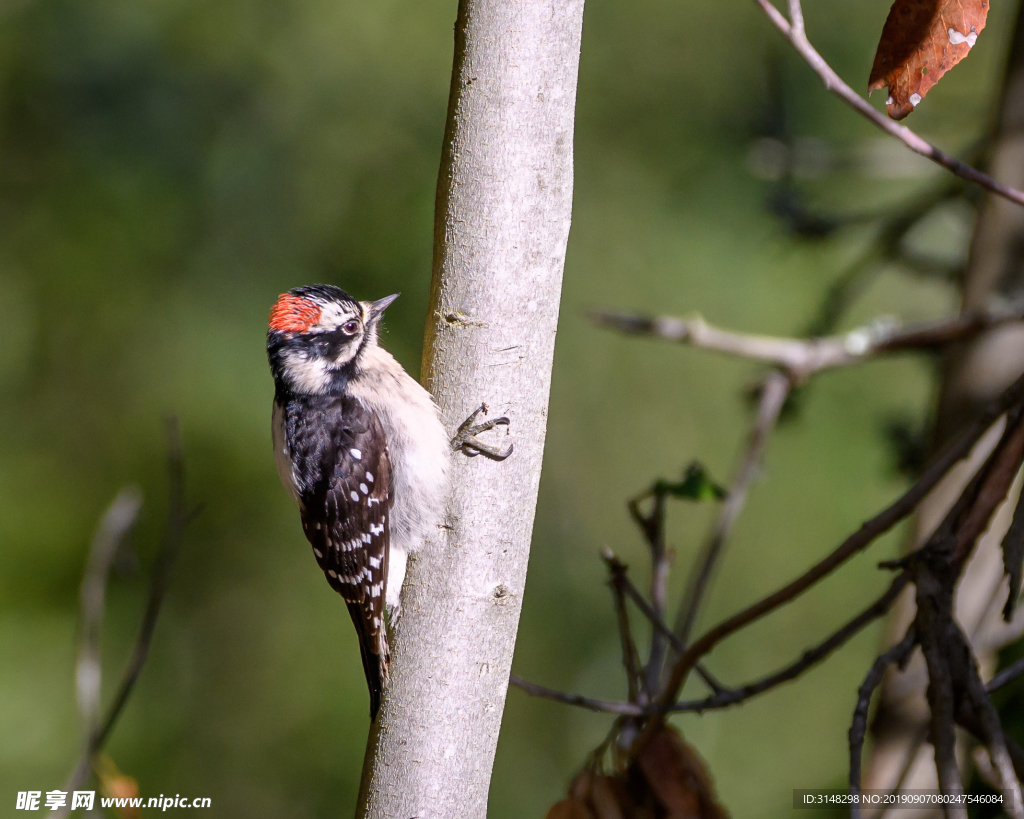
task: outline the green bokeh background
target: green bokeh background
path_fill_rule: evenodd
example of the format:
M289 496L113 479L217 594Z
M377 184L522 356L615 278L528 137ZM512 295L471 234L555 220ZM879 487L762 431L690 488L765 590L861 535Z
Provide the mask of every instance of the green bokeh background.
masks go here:
M9 0L0 7L0 761L0 812L13 811L16 790L61 788L79 747L72 671L78 586L94 524L120 486L137 482L147 498L135 543L140 571L111 581L103 641L108 695L134 637L166 510L164 417L178 416L185 444L189 498L204 509L189 531L144 675L108 747L116 764L138 780L142 795L211 796L215 817L349 816L354 804L367 726L366 691L345 607L320 576L274 468L269 442L270 382L263 349L266 313L279 291L313 281L333 282L366 299L402 291L389 313L385 343L412 372L418 371L430 269L433 199L450 72L455 0ZM698 457L723 481L731 472L750 412L741 395L758 368L692 350L618 336L591 326L585 311L593 306L687 314L746 331L792 334L804 327L828 286L871 237L859 227L817 244L789 237L764 205L769 186L750 171L750 146L779 112L769 104L781 88L789 131L832 147L832 169L802 183L811 201L832 213L890 205L937 178L824 92L749 0L590 0L584 27L576 139L576 188L554 374L546 459L514 670L540 683L609 698L624 695L616 631L598 552L610 545L644 577L645 551L625 512L625 499ZM927 361L904 358L822 377L769 446L765 467L723 562L701 621L708 624L792 577L902 489L879 429L898 413L923 422L933 398L933 370ZM800 680L735 710L676 720L707 761L733 816L789 817L792 788L840 785L855 689L882 636L876 627ZM537 700L510 691L491 791L491 817L541 817L609 726L608 718ZM716 650L708 664L724 681L738 683L787 662L859 609L887 581L874 562L896 552L899 532L809 595ZM933 90L908 123L951 151L962 151L984 131L998 90L1013 3L997 4L973 55ZM810 35L839 71L863 90L888 2L811 0L806 11ZM953 287L887 267L854 306L845 327L885 313L911 320L944 315L956 307ZM953 259L965 254L972 214L952 207L914 234L920 248ZM690 565L714 508L679 505L669 519L680 568Z

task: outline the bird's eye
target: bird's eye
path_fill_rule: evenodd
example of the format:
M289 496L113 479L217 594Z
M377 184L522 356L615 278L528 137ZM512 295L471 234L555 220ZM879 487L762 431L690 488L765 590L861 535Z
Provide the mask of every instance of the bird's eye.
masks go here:
M349 336L354 335L357 331L359 327L359 323L355 320L348 320L341 328L344 333Z

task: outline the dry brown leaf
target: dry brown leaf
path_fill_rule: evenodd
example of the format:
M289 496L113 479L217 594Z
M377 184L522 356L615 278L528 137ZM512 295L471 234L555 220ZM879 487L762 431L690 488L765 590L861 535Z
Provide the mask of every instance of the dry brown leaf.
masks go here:
M640 753L635 762L652 793L667 812L667 819L728 819L725 810L718 802L712 781L701 758L676 730L669 726L665 726L653 736Z
M593 778L594 774L590 768L585 768L572 780L569 790L569 798L581 803L585 803L589 801Z
M584 805L572 799L566 799L555 804L546 815L546 819L595 819L590 810Z
M885 23L869 79L869 92L888 86L887 112L892 119L899 120L908 115L942 76L969 53L985 25L990 3L986 0L895 0Z
M573 779L569 789L569 798L553 805L545 819L728 819L728 815L718 801L711 778L698 754L673 727L666 726L657 732L625 770L616 775L608 775L586 768Z
M623 812L616 794L615 782L611 776L594 776L591 792L591 803L598 819L625 819Z

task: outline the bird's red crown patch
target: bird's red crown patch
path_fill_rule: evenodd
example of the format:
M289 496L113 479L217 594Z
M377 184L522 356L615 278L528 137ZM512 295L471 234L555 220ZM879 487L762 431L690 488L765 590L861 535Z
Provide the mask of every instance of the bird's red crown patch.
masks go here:
M271 310L269 323L270 329L285 332L304 332L319 321L321 314L321 308L314 302L304 298L283 293L279 298Z

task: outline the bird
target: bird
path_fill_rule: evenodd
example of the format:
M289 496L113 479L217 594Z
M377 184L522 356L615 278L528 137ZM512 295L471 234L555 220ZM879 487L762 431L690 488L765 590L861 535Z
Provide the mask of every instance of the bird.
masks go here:
M375 720L389 676L389 645L386 619L394 623L400 613L400 596L408 554L417 551L443 521L452 449L465 447L466 453L490 452L470 435L508 420L504 417L481 425L462 424L454 442L449 439L432 396L379 344L378 331L383 314L399 294L372 301L358 301L336 285L318 284L294 288L280 295L270 311L266 348L275 388L272 416L272 437L276 466L282 482L299 508L303 531L330 586L344 598L357 634L370 700L370 718Z

